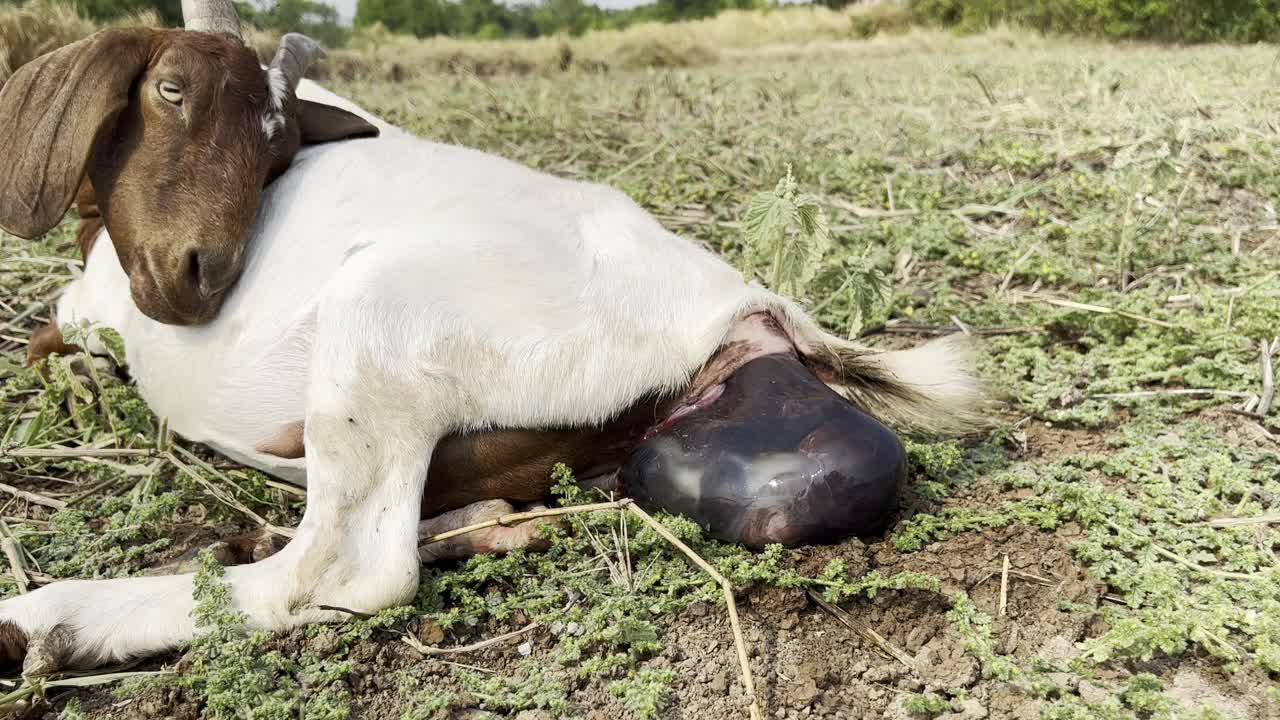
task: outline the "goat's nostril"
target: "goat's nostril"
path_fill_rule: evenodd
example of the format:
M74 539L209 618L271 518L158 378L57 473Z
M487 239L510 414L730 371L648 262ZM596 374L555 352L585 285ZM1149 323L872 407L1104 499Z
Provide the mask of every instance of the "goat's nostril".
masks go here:
M193 250L187 252L184 261L184 276L189 286L201 294L205 294L205 280L203 276L199 251Z
M219 251L193 247L179 255L179 262L173 270L172 282L174 288L180 290L184 296L183 300L190 304L202 304L219 296L233 283L238 272L238 260Z

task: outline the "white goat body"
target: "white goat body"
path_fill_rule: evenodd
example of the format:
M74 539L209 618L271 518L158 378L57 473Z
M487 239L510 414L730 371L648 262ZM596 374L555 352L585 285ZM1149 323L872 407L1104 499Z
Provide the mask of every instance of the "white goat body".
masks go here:
M255 627L275 629L338 617L320 605L375 611L413 596L418 576L416 541L423 480L434 443L452 432L496 427L531 428L602 423L650 391L680 388L717 349L734 319L759 309L774 313L801 351L851 358L856 347L825 334L792 303L746 281L721 259L665 230L629 198L607 187L556 178L482 152L418 140L307 81L298 96L359 113L381 128L381 137L305 148L264 196L243 275L215 320L203 328L160 325L137 312L111 242L98 239L83 277L70 284L58 305L59 322L86 320L116 328L125 339L130 369L145 400L180 434L279 476L309 485L308 505L295 539L276 556L226 571L236 603ZM28 664L91 665L168 649L193 636L191 575L101 581L65 581L0 604L0 619L26 637ZM858 362L915 400L875 398L890 416L918 420L930 412L941 427L970 410L978 391L950 347L931 345L916 351L867 355ZM282 429L305 418L306 457L288 461L255 449Z
M452 418L453 429L602 422L648 390L678 387L711 355L736 312L773 296L747 286L736 271L708 252L666 231L627 197L610 188L555 178L471 149L425 142L380 122L380 138L302 149L289 171L267 189L240 282L213 323L199 327L164 326L139 313L129 298L128 282L109 242L97 241L83 279L67 288L59 304L59 322L91 321L117 329L125 339L129 365L145 399L179 434L211 445L235 458L299 481L305 463L264 456L251 448L304 416L308 370L321 300L340 287L358 303L376 306L389 294L387 285L423 303L410 314L465 354L454 367L441 367L475 405L467 417ZM299 96L367 113L305 81ZM497 378L509 378L517 392L495 395L489 387ZM535 388L555 389L548 397L531 398ZM380 268L366 279L361 268ZM394 327L385 340L402 337ZM365 340L371 350L384 340Z

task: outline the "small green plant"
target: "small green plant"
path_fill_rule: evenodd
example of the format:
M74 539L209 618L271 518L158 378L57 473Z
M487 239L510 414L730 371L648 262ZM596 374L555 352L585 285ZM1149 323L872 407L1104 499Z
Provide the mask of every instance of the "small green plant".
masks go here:
M451 691L428 686L424 687L415 679L403 672L399 683L401 691L406 695L405 708L400 716L400 720L432 720L442 711L451 707L457 696Z
M913 694L906 697L901 701L903 709L912 716L929 720L950 711L952 706L949 700L944 697L931 693Z
M193 588L195 603L193 615L198 635L187 647L188 670L177 678L178 685L199 692L205 699L205 714L214 720L292 720L297 717L303 702L300 688L292 675L298 668L297 663L283 656L277 651L263 651L271 634L248 631L244 616L232 607L230 586L223 582L224 571L210 552L204 552L199 557ZM336 715L330 710L320 714L332 718Z
M665 669L644 668L630 677L610 684L609 689L616 696L621 698L624 706L639 720L649 720L658 717L667 705L670 686L675 678L675 672Z
M529 709L544 709L559 714L568 708L567 692L562 683L550 677L547 669L531 663L526 663L524 676L504 676L482 675L470 672L464 673L461 677L469 693L480 702L481 706L487 709L503 711L517 711Z
M801 192L789 164L783 179L778 182L774 190L758 193L753 198L743 222L748 270L766 277L772 290L799 298L808 297L814 290L820 272L837 277L838 286L823 304L839 296L846 305L848 336L856 336L880 306L888 300L891 286L889 280L870 258L870 246L858 254L845 255L838 260L828 257L833 249L833 240L825 213L814 196Z
M785 176L773 190L757 194L752 200L743 222L748 251L748 262L751 269L766 274L770 285L776 292L802 295L819 270L821 260L831 245L831 235L825 215L815 197L800 192L789 164Z
M87 717L81 709L79 698L71 698L64 707L58 716L58 720L87 720Z

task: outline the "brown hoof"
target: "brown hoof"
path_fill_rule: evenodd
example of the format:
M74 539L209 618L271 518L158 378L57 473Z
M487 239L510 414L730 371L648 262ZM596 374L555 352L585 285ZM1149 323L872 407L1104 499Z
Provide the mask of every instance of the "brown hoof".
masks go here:
M19 670L24 678L37 678L47 676L67 668L71 659L74 637L72 630L64 625L58 625L43 634L31 636L11 621L2 621L0 625L0 672L10 675Z
M9 676L21 670L27 654L28 642L27 634L11 621L2 621L0 625L0 673Z

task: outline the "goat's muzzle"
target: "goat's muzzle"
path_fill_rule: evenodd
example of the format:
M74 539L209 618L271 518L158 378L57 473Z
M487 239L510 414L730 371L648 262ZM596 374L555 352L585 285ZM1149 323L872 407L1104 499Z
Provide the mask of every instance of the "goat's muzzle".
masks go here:
M242 269L243 263L239 253L229 253L194 247L178 254L158 253L161 257L145 260L136 272L130 273L131 295L139 310L152 319L167 324L188 326L205 324L216 317L228 291L234 284Z

